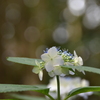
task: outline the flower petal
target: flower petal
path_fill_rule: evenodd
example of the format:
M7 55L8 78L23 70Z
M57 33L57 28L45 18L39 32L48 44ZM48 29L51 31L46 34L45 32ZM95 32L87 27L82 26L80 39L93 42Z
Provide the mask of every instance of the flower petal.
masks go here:
M84 79L82 79L81 84L82 87L89 86L89 81Z
M35 64L38 66L40 66L40 63L36 60L35 59Z
M79 63L79 65L83 65L83 59L80 57L78 57Z
M54 77L55 75L56 74L52 71L48 73L50 77Z
M74 75L75 73L73 71L69 71L69 74Z
M49 72L51 72L54 68L52 62L47 62L45 65L46 70Z
M74 51L74 56L77 57L78 57L75 50Z
M49 53L45 53L41 55L41 59L46 62L48 62L50 59L49 55L47 54Z
M53 65L56 66L63 65L64 63L64 61L61 56L56 57L53 61Z
M85 72L84 71L80 71L84 74L85 76Z
M53 72L54 70L55 75L59 75L62 74L62 71L60 66L55 66Z
M57 52L58 52L56 47L53 47L48 50L48 54L49 54L51 58L55 58L53 57L57 56Z
M40 68L37 66L38 67L34 67L32 70L33 73L38 74L40 72Z
M88 99L88 97L87 93L79 93L81 94L77 94L82 97L86 100Z
M61 77L63 77L67 74L60 74Z
M42 69L39 73L39 78L42 82L43 77L43 73Z
M69 66L73 66L73 63L69 62L65 62L65 65Z

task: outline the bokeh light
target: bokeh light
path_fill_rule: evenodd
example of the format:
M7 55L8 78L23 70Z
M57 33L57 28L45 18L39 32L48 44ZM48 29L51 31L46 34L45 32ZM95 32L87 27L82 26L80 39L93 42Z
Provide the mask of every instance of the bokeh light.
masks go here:
M100 7L98 5L94 4L93 4L89 6L88 6L83 20L83 23L86 28L93 29L97 27L100 23Z
M82 15L84 13L86 5L85 0L68 0L68 3L67 1L69 9L73 15L78 16Z
M92 53L99 54L100 52L100 38L98 37L96 37L90 41L89 44L88 44L90 49Z
M6 59L8 57L12 57L16 56L16 53L12 50L5 50L2 54L2 60L5 65L7 65L11 66L13 64L15 63L8 62Z
M24 4L28 7L33 7L37 6L40 0L23 0Z
M76 21L77 18L70 12L68 8L65 8L63 11L63 16L66 21L70 23L71 23L75 21Z
M6 20L14 24L16 24L21 20L21 16L20 7L18 4L12 4L14 3L10 4L6 7L6 15L5 13Z
M60 44L66 43L68 41L69 35L66 29L62 27L58 27L57 30L56 28L53 34L53 38L55 41L56 42Z
M32 43L37 41L39 38L40 34L39 29L35 28L37 27L31 26L29 27L25 30L24 36L25 38L28 42L32 42Z
M1 27L1 32L2 38L9 39L13 38L15 34L15 28L13 24L8 22L6 23L4 23Z

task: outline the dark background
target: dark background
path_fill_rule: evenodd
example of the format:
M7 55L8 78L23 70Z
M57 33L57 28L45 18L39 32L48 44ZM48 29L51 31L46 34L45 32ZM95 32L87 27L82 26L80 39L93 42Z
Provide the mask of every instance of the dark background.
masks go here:
M33 73L32 72L32 66L29 66L11 63L6 60L6 56L7 57L11 56L16 57L39 58L45 48L49 47L56 46L67 49L68 49L72 54L75 49L77 53L77 54L81 56L83 58L85 66L89 66L97 68L100 68L100 1L98 0L73 0L60 0L0 0L0 83L7 84L46 84L49 82L49 78L48 74L44 71L44 78L42 82L40 82L37 75ZM100 75L86 72L86 76L81 73L77 73L79 74L73 76L78 76L82 78L84 78L90 81L90 85L95 86L95 85L99 86L100 84ZM99 96L92 96L87 100L100 100ZM4 94L0 94L0 98L5 98ZM29 92L28 93L28 94L33 95L33 93Z

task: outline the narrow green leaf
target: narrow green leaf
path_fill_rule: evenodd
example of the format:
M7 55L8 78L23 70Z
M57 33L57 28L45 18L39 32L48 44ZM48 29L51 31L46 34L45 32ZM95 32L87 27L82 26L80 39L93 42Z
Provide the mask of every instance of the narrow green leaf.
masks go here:
M17 99L0 99L1 100L19 100Z
M37 66L35 62L35 60L37 60L39 62L43 61L40 59L33 59L29 58L17 57L8 57L7 60L13 62L21 64L24 64L33 66ZM73 68L80 71L86 71L95 73L100 74L100 69L86 66L64 66L66 65L62 66L63 69L64 67L67 71L68 68Z
M82 87L74 89L68 93L67 97L65 97L67 98L63 100L67 100L70 96L71 97L80 93L89 92L91 92L100 91L100 86L90 86L88 87Z
M99 68L95 68L86 66L62 66L62 68L68 69L69 68L73 68L80 71L86 71L95 73L100 74L100 69Z
M47 100L45 98L41 97L35 97L26 95L14 94L10 94L10 96L16 98L16 99L27 100Z
M0 84L0 93L13 92L26 91L34 91L39 92L46 95L47 93L48 95L49 89L45 87L44 87L37 85L39 86L29 85L22 85L8 84Z
M35 60L37 60L39 62L43 61L40 59L33 59L29 58L17 57L8 57L7 60L12 62L22 64L34 66L37 66L35 62Z

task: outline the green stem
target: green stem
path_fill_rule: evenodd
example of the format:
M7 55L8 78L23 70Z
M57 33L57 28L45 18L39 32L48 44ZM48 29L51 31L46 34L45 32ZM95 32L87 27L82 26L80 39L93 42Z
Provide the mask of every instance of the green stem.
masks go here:
M51 100L55 100L51 95L47 94L46 94L50 99Z
M60 85L59 76L58 75L56 76L57 82L57 91L58 99L56 100L60 100Z
M67 97L62 100L67 100L68 98Z

